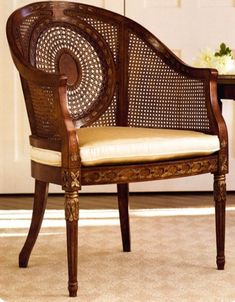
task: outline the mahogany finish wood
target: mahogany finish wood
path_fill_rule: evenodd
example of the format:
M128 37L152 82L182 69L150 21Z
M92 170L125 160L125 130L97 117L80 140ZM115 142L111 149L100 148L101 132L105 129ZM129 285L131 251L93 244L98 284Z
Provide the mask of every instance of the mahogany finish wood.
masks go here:
M218 78L218 95L219 99L231 99L235 100L235 75L231 75L233 74L229 75L219 75Z
M74 298L77 294L78 285L77 278L77 258L78 236L78 226L79 210L78 191L67 191L65 194L65 217L66 221L67 239L67 248L68 268L68 272L69 278L68 285L69 295Z
M47 201L49 184L48 183L37 180L35 180L35 188L34 203L31 223L28 235L24 245L19 255L19 266L22 267L27 267L30 255L38 236L41 226L42 223L45 210Z
M62 167L54 167L31 161L32 175L36 182L34 209L31 228L24 247L20 255L20 266L27 266L28 260L39 231L46 201L48 183L60 184L65 192L65 214L67 234L68 284L69 296L77 296L77 255L79 204L78 191L85 185L116 183L117 187L123 248L124 251L130 251L130 237L128 207L128 183L189 176L205 173L215 174L214 187L214 195L216 211L217 265L220 270L224 268L225 189L225 175L228 171L228 142L226 126L220 111L217 98L217 72L211 69L195 68L186 65L169 50L160 40L134 21L104 9L77 3L58 1L45 1L32 3L15 11L9 18L7 24L7 36L13 60L20 74L31 131L30 142L32 146L62 152ZM158 162L85 167L81 165L80 150L76 129L89 126L93 127L106 126L118 126L193 130L218 136L220 143L220 150L210 156L187 158Z
M129 252L131 251L130 234L129 215L129 202L128 204L129 198L128 199L129 189L129 185L124 183L125 184L117 184L118 201L120 220L120 224L122 237L123 251L125 252Z
M226 189L225 176L223 175L219 175L215 174L214 177L214 195L215 203L216 225L216 231L217 253L217 266L219 270L223 270L224 269L225 261L224 249L225 239L225 218L226 196Z

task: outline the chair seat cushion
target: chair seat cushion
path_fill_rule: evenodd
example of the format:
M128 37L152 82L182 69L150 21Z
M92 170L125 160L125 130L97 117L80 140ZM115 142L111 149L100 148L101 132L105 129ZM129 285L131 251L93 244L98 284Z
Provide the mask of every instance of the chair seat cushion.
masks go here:
M120 127L99 127L97 128L82 128L77 130L79 140L81 161L83 166L93 166L106 164L120 164L148 162L185 158L199 156L209 155L219 150L220 146L219 140L216 135L210 135L198 132L192 131L165 129L136 128ZM33 161L52 166L61 166L61 152L32 147L31 152L31 158Z

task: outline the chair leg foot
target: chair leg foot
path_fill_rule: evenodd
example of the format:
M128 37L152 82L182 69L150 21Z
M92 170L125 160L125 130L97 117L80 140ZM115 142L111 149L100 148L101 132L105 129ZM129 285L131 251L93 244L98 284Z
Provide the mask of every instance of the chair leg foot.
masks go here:
M67 249L68 271L69 279L68 283L69 297L76 297L78 288L77 275L77 263L78 241L78 227L79 207L78 194L77 190L72 192L65 192L65 215L66 221L67 243Z
M77 296L78 284L77 282L73 283L69 283L68 285L69 295L71 297L75 297Z
M131 250L130 235L129 216L129 211L128 198L129 193L128 184L127 183L123 184L117 184L118 198L119 213L121 230L122 239L123 251L126 252L130 252Z
M33 248L38 236L41 226L46 206L48 191L49 184L38 180L36 180L35 183L35 190L34 201L32 218L30 227L27 238L23 247L19 255L19 267L24 268L28 266L28 262Z
M23 258L20 254L19 257L19 267L22 268L27 268L28 264L28 259L27 258Z
M18 263L20 268L27 268L28 266L29 256L22 255L21 252L19 256L19 261Z
M214 195L215 205L216 227L216 234L217 252L217 256L216 261L218 270L222 270L224 269L225 261L224 249L225 245L225 219L226 197L226 188L225 175L221 174L215 174L214 177Z
M225 262L225 257L224 256L222 257L217 256L216 260L217 264L217 269L220 270L224 270Z

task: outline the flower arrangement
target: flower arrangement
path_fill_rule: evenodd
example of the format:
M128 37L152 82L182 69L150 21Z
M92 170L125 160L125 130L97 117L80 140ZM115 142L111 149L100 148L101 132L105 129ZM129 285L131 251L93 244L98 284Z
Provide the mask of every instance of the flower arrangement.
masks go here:
M220 49L218 51L214 52L210 49L208 48L200 52L200 53L194 62L195 67L203 67L214 68L218 70L219 74L228 74L235 73L235 67L231 49L227 47L225 43L221 43L220 45Z

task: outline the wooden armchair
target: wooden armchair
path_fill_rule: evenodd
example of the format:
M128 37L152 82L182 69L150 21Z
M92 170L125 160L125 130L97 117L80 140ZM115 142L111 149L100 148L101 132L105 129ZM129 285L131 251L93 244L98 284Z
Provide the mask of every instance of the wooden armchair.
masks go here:
M217 102L217 70L191 68L184 64L163 44L154 36L140 25L125 17L103 9L76 3L51 1L34 3L17 10L10 16L7 25L7 36L13 60L20 74L32 135L30 136L32 175L35 179L35 194L32 221L28 236L19 257L19 267L26 267L33 247L39 232L46 204L49 183L60 184L65 192L65 216L67 228L67 249L69 280L68 287L70 296L77 296L77 245L79 210L79 191L84 185L117 184L118 200L123 248L126 252L130 251L129 219L128 212L128 183L148 181L210 173L214 174L214 194L216 213L217 259L218 269L223 269L225 261L224 253L225 207L226 194L225 175L228 171L228 143L226 127Z

